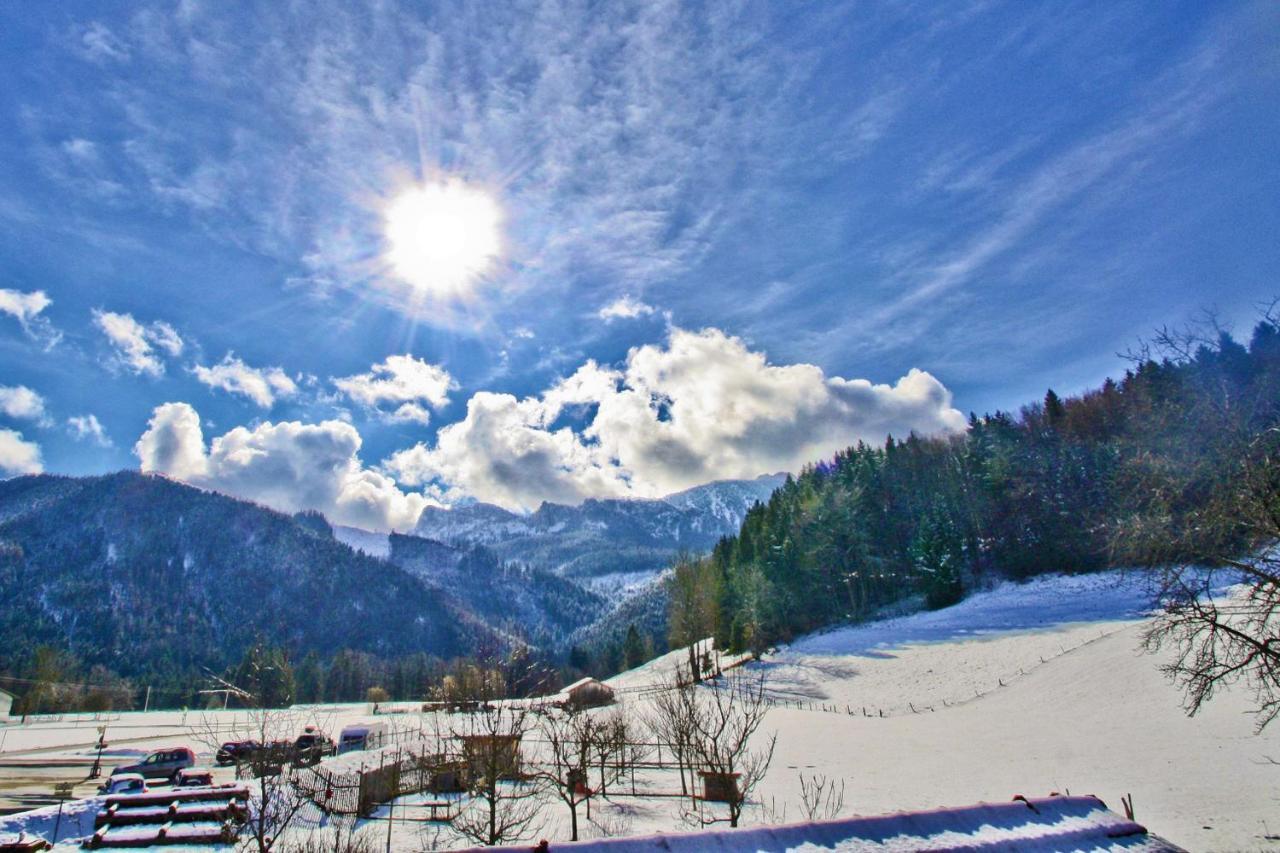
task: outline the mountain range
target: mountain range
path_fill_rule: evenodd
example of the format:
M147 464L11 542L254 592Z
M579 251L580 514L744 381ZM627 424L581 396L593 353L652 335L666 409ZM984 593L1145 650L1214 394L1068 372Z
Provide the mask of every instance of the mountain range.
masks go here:
M786 478L782 473L749 480L732 480L709 483L659 499L588 499L578 506L544 503L532 514L521 515L491 504L473 503L448 509L428 507L421 515L414 532L419 536L463 546L485 545L501 559L581 580L598 589L648 579L671 563L676 554L706 552L723 536L736 534L748 510L757 502L764 502Z
M290 515L154 475L122 472L90 477L31 475L0 481L0 637L0 671L30 657L41 645L69 653L85 665L102 665L124 676L170 676L225 670L254 643L270 642L298 657L311 652L328 657L345 648L388 658L421 652L443 659L524 642L551 649L602 618L615 604L583 581L635 571L652 578L679 551L700 551L735 530L747 508L767 496L779 478L717 483L654 501L587 501L579 507L547 504L525 517L483 503L426 513L412 536L333 527L317 512Z

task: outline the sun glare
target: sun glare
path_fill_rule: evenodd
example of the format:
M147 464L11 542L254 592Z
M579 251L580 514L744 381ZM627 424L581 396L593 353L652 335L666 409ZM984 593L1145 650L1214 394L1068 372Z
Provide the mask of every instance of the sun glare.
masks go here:
M495 263L501 252L502 212L496 200L485 191L457 180L415 186L403 191L391 201L385 212L385 234L388 244L387 259L394 273L421 294L439 299L459 299L468 295Z

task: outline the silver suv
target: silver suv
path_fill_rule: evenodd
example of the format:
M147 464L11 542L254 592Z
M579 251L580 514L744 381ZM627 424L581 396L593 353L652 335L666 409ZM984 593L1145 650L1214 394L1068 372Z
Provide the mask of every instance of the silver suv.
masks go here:
M165 778L176 782L181 770L191 767L195 764L195 755L188 747L164 749L153 751L142 761L135 764L115 768L112 773L113 776L126 773L137 773L149 779Z

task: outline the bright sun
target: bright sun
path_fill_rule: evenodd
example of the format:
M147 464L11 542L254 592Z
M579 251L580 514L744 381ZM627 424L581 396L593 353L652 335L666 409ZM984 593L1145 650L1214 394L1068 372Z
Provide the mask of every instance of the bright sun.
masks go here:
M446 300L466 297L500 257L502 212L494 198L484 191L456 179L442 182L418 185L403 191L392 200L385 212L385 235L389 245L387 258L395 274L423 295Z

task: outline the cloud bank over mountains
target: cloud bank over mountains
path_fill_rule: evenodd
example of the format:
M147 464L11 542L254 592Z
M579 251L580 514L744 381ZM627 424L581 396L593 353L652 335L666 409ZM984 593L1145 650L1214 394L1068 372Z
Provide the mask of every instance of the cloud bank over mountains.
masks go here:
M439 503L421 493L401 491L389 476L363 466L357 454L363 441L354 426L334 419L310 425L297 422L262 423L252 428L236 427L206 444L199 414L188 403L170 402L156 407L146 430L133 448L144 472L158 472L197 486L252 500L288 513L315 508L337 523L373 529L410 529L425 506Z
M714 328L691 331L671 326L665 343L633 347L622 365L611 367L589 360L539 394L523 397L491 391L474 392L462 419L439 428L434 443L420 442L370 468L358 456L362 441L357 428L343 421L261 423L237 427L206 443L199 414L186 402L159 405L134 449L144 469L286 510L319 509L336 522L374 529L410 528L424 507L467 497L527 511L546 501L574 504L591 497L656 497L713 480L795 470L860 440L881 442L886 434L933 433L964 430L966 418L952 406L951 392L931 374L914 368L891 385L827 375L811 364L774 365L740 339ZM394 420L417 421L404 407L442 407L457 384L444 369L406 355L392 356L366 373L334 382L353 401Z
M533 509L544 499L575 504L588 497L656 497L716 479L747 478L778 471L792 471L860 440L882 441L887 433L963 431L965 417L951 406L951 393L931 374L914 369L890 386L826 376L819 367L807 364L773 365L739 339L714 328L694 331L672 328L665 346L649 344L631 349L624 366L614 369L589 361L535 398L484 392L472 396L464 420L441 428L434 446L421 444L390 456L385 465L403 484L441 484L449 495L466 495L512 508ZM564 421L580 421L579 429Z

